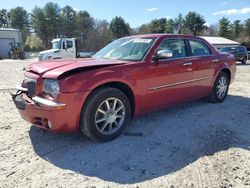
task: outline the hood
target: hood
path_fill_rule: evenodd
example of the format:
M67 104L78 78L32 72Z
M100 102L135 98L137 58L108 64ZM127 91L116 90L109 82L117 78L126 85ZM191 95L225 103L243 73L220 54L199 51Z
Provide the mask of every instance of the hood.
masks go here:
M40 55L47 54L52 54L57 51L58 52L60 52L60 49L51 49L47 50L39 52Z
M80 69L84 71L85 67L87 71L88 68L98 68L110 66L113 66L127 63L127 61L115 60L109 60L95 59L91 59L87 58L89 59L75 60L77 59L67 60L50 60L32 64L28 66L26 70L29 72L29 71L37 73L47 78L57 78L61 75L69 71Z

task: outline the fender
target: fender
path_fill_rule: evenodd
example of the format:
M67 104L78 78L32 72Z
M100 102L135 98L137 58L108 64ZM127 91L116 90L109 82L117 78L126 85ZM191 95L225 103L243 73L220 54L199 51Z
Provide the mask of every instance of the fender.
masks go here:
M60 91L63 93L76 92L80 92L91 91L98 87L107 83L114 82L120 82L127 85L129 87L133 90L137 87L137 83L134 79L133 77L130 77L122 71L116 72L118 71L110 70L102 70L96 71L96 68L94 71L82 72L68 77L68 78L60 80L60 87L61 85ZM123 77L119 76L123 74Z
M236 71L234 70L235 68L233 65L231 68L230 64L231 62L229 63L228 61L232 60L232 57L227 55L224 56L226 56L225 58L221 58L220 61L223 63L218 64L218 65L215 70L213 77L212 86L213 86L216 79L219 73L224 69L226 69L230 71L231 79L230 81L232 82L233 78L231 77L235 74L232 74Z

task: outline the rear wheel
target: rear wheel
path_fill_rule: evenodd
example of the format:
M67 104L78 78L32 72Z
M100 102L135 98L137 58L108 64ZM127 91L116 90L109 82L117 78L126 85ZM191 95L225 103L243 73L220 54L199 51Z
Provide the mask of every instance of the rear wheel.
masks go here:
M124 93L117 89L113 88L100 88L92 93L92 94L87 100L82 110L80 126L82 132L88 137L93 140L100 141L109 141L114 139L122 133L126 126L129 122L131 114L131 109L129 101L127 97Z
M216 79L215 83L214 84L213 89L209 97L209 100L214 103L221 102L223 102L227 96L228 92L229 84L229 79L228 75L224 72L220 72Z

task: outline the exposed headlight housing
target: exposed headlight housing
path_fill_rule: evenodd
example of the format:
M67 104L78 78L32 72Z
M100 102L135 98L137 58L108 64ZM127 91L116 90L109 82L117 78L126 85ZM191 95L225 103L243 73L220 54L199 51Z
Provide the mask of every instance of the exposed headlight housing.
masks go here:
M43 91L49 94L55 98L58 96L60 88L59 89L59 85L58 80L52 79L45 79L44 82L43 87Z

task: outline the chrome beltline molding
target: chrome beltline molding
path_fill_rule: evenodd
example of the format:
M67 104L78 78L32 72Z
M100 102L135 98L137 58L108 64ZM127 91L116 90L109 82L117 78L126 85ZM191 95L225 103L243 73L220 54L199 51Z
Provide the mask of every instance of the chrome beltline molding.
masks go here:
M204 80L212 78L210 77L202 77L204 78L199 78L185 81L181 82L178 82L176 83L163 85L150 88L148 88L148 91L156 90L164 88L169 87L175 86L188 83L193 82Z

